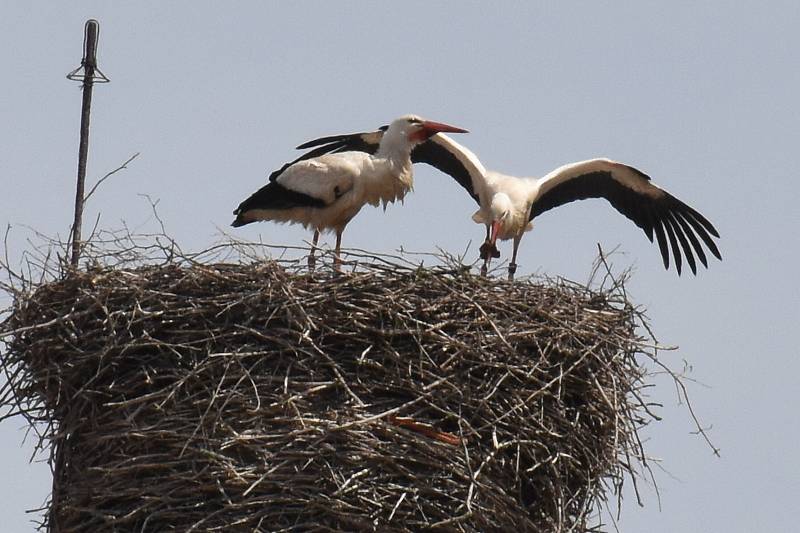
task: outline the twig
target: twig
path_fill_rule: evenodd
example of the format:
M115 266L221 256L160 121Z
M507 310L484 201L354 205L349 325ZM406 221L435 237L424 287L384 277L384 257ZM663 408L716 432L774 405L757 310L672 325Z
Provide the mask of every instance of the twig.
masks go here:
M109 172L102 177L98 181L90 190L84 197L84 203L88 200L99 186L106 180L118 172L124 169L127 169L127 165L140 155L138 151L129 158L121 165L115 169Z

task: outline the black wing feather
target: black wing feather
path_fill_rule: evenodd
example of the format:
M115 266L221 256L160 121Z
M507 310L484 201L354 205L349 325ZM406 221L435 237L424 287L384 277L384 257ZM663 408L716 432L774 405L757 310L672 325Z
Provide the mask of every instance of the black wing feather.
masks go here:
M689 206L679 201L678 201L681 205L681 210L689 214L696 219L705 230L707 232L715 237L719 238L720 236L718 232L714 226L701 214Z
M669 268L669 250L667 241L662 222L660 220L656 221L656 222L654 227L660 252L663 260L664 268L667 269Z
M683 228L678 220L674 211L668 212L670 222L677 237L686 260L693 274L697 275L696 264L692 247L684 233Z
M696 273L695 253L703 265L708 266L700 241L720 260L721 256L712 236L719 238L716 228L701 214L665 191L658 189L658 194L644 195L626 186L615 179L610 171L601 170L586 173L560 183L540 196L532 207L530 219L558 206L574 201L592 198L604 198L616 209L643 230L652 243L654 235L661 253L665 268L669 268L671 254L677 271L681 273L684 256L692 272ZM649 182L650 178L636 169L627 167Z
M389 126L382 126L375 132L364 132L326 136L308 141L296 147L298 149L305 149L335 142L341 142L349 145L353 151L364 151L370 153L374 153L377 149L378 143L370 142L367 138L374 136L379 140L381 136L375 135L379 132L385 132Z
M681 227L685 236L688 237L698 258L704 267L708 267L707 259L703 249L694 232L691 227L686 221L682 213L680 212L674 212L672 215Z
M681 275L682 261L680 251L674 230L671 221L668 217L665 217L663 222L671 247L678 275Z
M715 236L718 236L716 229L712 226L713 232L708 231L708 228L702 225L702 223L698 221L697 216L699 216L704 220L704 218L695 211L689 208L689 210L684 212L684 219L693 227L695 231L701 238L714 256L721 260L721 255L715 243L709 234L710 233Z
M341 145L341 143L331 143L331 144L319 147L315 149L305 153L294 160L285 164L281 167L270 174L269 177L269 182L275 182L280 175L289 167L300 161L306 160L336 151Z
M328 136L308 141L298 146L297 149L302 149L313 148L292 161L287 163L269 175L269 181L273 182L289 167L295 163L330 153L336 153L350 151L359 151L373 154L377 151L379 144L369 141L367 136L372 136L376 132L363 132L358 133Z
M480 200L473 188L471 176L464 166L455 155L445 148L431 140L418 144L412 151L411 156L412 163L426 163L449 175L459 183L480 206Z

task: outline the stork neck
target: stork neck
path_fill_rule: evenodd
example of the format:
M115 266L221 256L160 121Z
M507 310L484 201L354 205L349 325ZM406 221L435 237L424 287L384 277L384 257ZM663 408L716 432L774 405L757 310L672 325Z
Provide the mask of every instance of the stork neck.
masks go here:
M404 134L395 135L385 134L376 153L376 157L384 158L388 160L392 163L402 167L411 165L410 154L413 147L412 143L408 140Z

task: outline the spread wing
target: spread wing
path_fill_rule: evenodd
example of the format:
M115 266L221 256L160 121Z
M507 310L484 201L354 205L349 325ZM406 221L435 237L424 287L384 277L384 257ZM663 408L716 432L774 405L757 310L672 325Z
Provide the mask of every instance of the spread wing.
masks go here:
M707 267L707 260L702 243L716 258L721 259L720 253L712 237L720 238L718 231L703 215L652 182L649 176L630 166L604 159L594 159L563 166L551 172L540 181L540 187L531 211L531 219L553 208L578 200L590 198L604 198L617 210L641 228L652 243L655 235L661 253L665 268L669 268L671 250L677 272L681 273L683 255L694 273L696 273L695 254L703 265Z

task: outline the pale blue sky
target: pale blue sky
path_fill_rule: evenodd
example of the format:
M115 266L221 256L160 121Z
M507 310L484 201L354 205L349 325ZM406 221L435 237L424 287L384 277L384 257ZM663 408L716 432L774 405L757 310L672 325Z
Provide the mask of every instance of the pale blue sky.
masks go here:
M788 531L797 526L793 513L800 490L799 428L796 410L800 361L794 332L800 324L800 293L797 278L800 185L795 164L800 140L799 4L795 2L555 2L549 3L389 2L236 2L157 2L5 3L0 23L0 64L4 78L0 130L0 224L12 223L11 254L17 258L32 227L44 233L65 235L71 219L80 99L79 85L63 77L79 63L83 25L90 16L101 21L100 66L113 82L95 89L88 175L92 181L137 152L142 153L127 172L106 183L91 200L87 220L101 212L104 227L118 227L122 219L134 227L149 219L149 205L137 195L156 197L168 231L187 249L200 249L218 240L238 202L260 186L268 172L295 155L293 146L320 135L373 128L409 111L472 130L458 139L477 153L487 167L520 175L539 175L568 162L602 155L632 164L711 219L722 233L723 260L695 277L663 271L658 251L637 228L601 201L577 203L543 215L521 246L519 274L538 272L585 281L599 242L606 250L621 245L615 264L636 268L628 289L635 302L646 307L660 341L682 348L665 356L678 368L686 358L701 385L691 387L694 405L723 454L718 460L692 431L691 421L666 381L652 392L666 420L646 432L648 452L661 458L670 475L657 471L663 509L648 489L643 510L629 497L619 522L622 532ZM416 191L401 205L362 211L345 233L344 245L378 251L443 249L457 254L484 235L471 221L474 204L451 179L421 165L415 169ZM40 506L50 488L46 465L27 465L33 443L23 444L20 420L0 424L0 510L4 531L32 530L26 510ZM264 223L233 230L238 236L294 246L310 236L301 229Z

